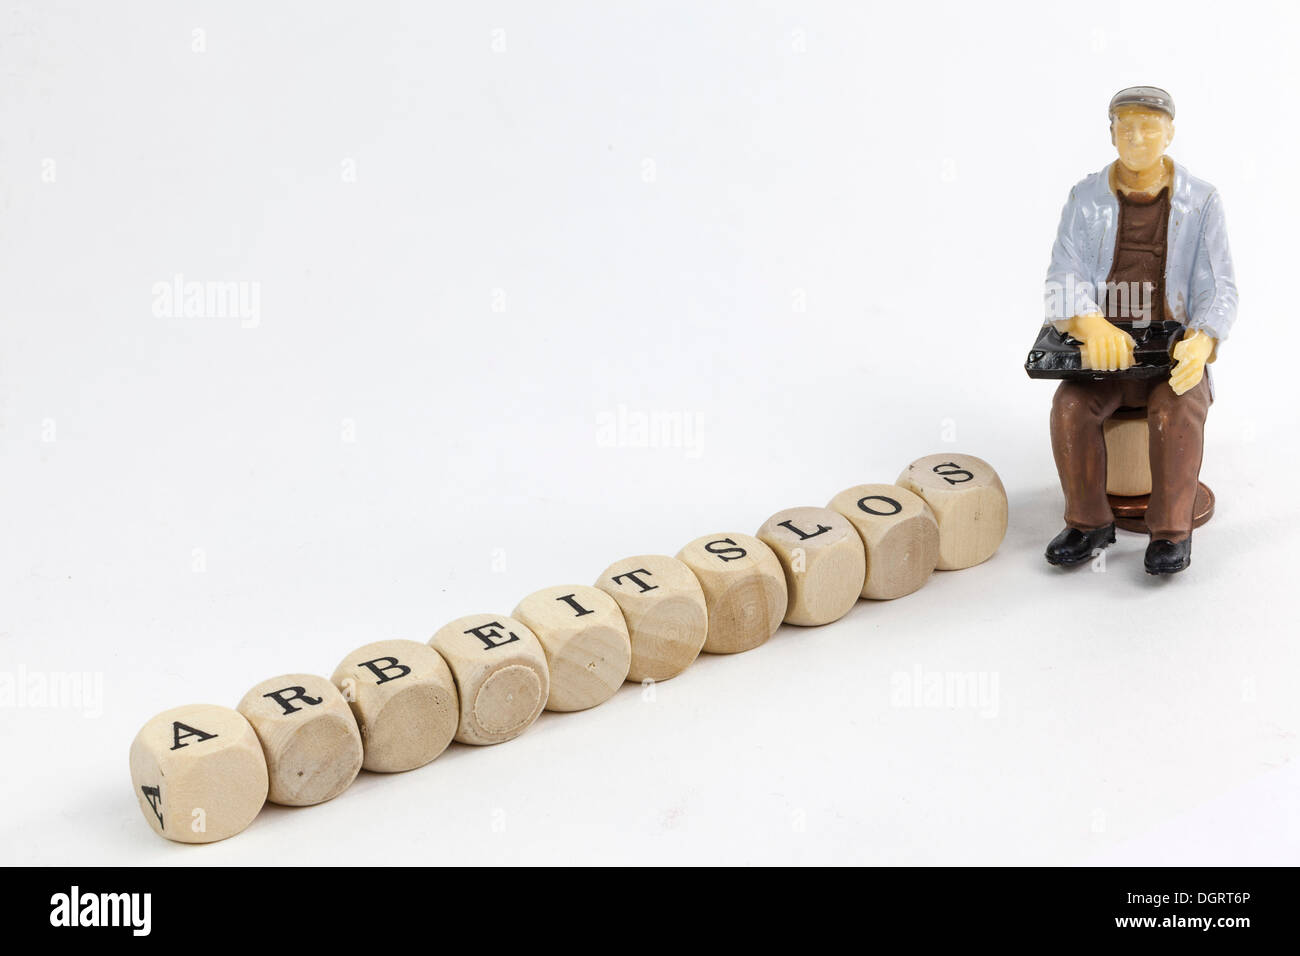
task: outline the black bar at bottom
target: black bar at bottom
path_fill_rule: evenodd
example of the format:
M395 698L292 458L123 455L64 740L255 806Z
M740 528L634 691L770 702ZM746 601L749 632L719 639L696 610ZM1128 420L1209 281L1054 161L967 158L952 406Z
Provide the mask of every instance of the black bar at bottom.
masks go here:
M90 868L10 869L13 889L2 895L6 930L44 934L197 941L206 946L262 940L272 949L305 933L326 940L341 932L353 940L335 939L344 948L368 940L375 945L399 926L438 937L437 923L452 931L447 943L471 925L500 934L573 934L591 946L606 926L612 947L637 936L671 938L693 926L706 927L735 943L753 933L770 942L781 927L820 938L837 926L863 942L902 932L930 944L938 941L1163 940L1179 945L1196 937L1223 943L1289 937L1294 919L1293 872L1285 869L923 869L746 871L706 868L596 876L579 870L547 873L456 868L298 868L288 859L279 867L154 869Z

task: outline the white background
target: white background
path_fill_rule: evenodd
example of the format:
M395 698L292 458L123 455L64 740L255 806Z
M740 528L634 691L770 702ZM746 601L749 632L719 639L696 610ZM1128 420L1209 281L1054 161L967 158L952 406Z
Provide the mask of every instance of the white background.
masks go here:
M1294 381L1296 10L1293 4L919 4L707 3L259 4L5 4L0 31L0 667L12 690L0 715L0 859L6 863L511 862L1235 863L1300 861L1294 573L1297 533ZM235 703L256 681L291 671L329 672L352 647L391 636L423 640L454 616L508 611L534 588L593 579L614 558L675 550L701 533L754 530L770 514L863 482L892 481L912 458L946 449L981 455L999 469L1011 498L1011 530L994 560L815 630L785 627L760 650L701 660L648 699L633 685L590 713L545 716L519 740L488 749L455 745L431 766L395 778L365 774L337 800L311 809L268 808L240 837L208 847L173 846L149 832L130 789L126 749L148 716L184 702ZM1123 534L1103 572L1049 570L1040 551L1060 525L1061 500L1046 433L1051 387L1019 368L1041 318L1041 284L1060 208L1072 183L1113 159L1104 114L1111 93L1135 82L1167 86L1179 105L1173 156L1223 191L1241 292L1240 322L1220 353L1203 476L1220 500L1186 574L1159 582L1142 573L1143 538ZM154 285L184 280L249 282L261 297L255 318L156 315ZM911 680L975 674L991 691L978 706L907 706ZM103 693L46 707L27 687L84 671ZM673 416L688 428L641 448L637 415Z

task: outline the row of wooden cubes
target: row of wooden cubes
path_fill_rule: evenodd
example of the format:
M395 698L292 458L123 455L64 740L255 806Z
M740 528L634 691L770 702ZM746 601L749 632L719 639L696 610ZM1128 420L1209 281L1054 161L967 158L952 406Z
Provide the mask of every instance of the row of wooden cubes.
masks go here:
M805 626L824 625L845 615L859 598L888 601L920 589L935 569L954 570L980 563L995 553L1007 529L1007 501L1001 481L988 463L968 455L935 455L913 462L894 485L859 485L838 493L825 508L795 507L770 516L753 536L738 532L707 535L690 542L676 556L640 555L614 562L590 585L555 586L528 595L510 615L476 614L451 621L427 642L391 640L364 645L345 657L329 679L304 673L262 680L234 708L197 704L162 712L142 727L130 750L131 775L142 812L157 833L175 841L198 843L226 838L247 827L266 801L295 807L322 803L344 791L362 769L398 773L428 764L454 740L473 745L498 744L520 735L544 710L577 712L605 702L626 681L662 681L678 675L703 652L726 654L752 649L771 637L782 622Z

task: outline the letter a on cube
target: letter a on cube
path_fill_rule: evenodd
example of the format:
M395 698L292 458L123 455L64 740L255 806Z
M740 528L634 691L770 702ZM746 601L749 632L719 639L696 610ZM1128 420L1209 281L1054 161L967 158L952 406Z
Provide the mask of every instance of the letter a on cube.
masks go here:
M160 713L144 724L131 745L129 759L133 787L143 815L156 834L181 843L208 843L231 837L249 825L267 800L268 770L261 745L249 722L234 709L213 705L188 705Z

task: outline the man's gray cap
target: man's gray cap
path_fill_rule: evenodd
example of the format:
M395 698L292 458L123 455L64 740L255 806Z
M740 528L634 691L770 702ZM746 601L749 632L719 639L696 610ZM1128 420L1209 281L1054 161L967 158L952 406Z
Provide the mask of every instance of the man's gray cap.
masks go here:
M1109 105L1108 116L1113 118L1117 109L1128 106L1139 106L1164 112L1173 120L1175 113L1173 98L1166 90L1151 86L1136 86L1121 90L1112 97Z

